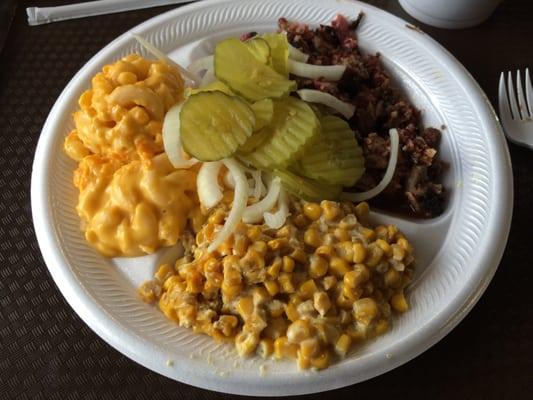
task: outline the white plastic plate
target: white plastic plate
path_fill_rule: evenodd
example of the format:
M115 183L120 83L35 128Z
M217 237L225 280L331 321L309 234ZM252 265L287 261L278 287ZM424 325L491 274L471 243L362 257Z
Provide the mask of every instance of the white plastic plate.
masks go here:
M158 16L133 29L182 64L211 53L217 40L249 31L274 31L279 17L314 25L331 21L338 12L354 19L361 10L365 15L358 32L361 47L368 52L380 52L386 65L411 99L422 111L425 125L444 126L440 156L451 164L444 181L450 195L445 213L438 218L421 221L374 214L374 218L397 224L414 243L417 259L416 279L408 292L412 309L394 320L393 329L383 336L354 350L347 358L320 372L301 372L292 361L278 362L256 358L240 360L231 346L216 344L207 336L195 334L170 322L154 307L143 303L136 293L137 284L150 277L161 254L135 259L105 259L88 246L83 237L75 207L78 193L71 183L75 164L62 151L63 140L73 127L71 113L77 109L77 99L90 85L90 79L104 66L133 51L145 53L127 32L99 52L72 79L55 104L44 126L36 152L32 180L32 210L39 245L50 272L67 301L86 323L108 343L135 361L170 378L203 388L229 393L273 396L324 391L356 383L383 373L417 356L447 334L470 310L482 294L497 268L508 236L512 209L512 180L508 149L493 109L475 81L451 55L425 34L407 27L404 21L374 7L354 1L306 0L216 0L198 2Z

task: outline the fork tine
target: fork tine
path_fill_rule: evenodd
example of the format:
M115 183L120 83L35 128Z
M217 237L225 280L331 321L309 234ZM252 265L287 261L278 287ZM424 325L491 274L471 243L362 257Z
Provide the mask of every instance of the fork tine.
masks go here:
M508 72L508 83L507 85L509 101L513 119L520 119L520 115L517 104L512 79L511 72Z
M499 93L498 97L499 103L499 110L502 121L504 121L512 119L512 116L509 104L508 96L507 91L505 85L505 75L503 71L500 75L499 86Z
M521 79L520 70L517 70L516 75L516 86L517 90L518 106L521 116L521 119L525 119L529 117L530 116L528 112L527 104L524 95Z
M529 115L532 119L533 117L533 88L528 68L526 68L525 75L525 84L526 96L528 107Z

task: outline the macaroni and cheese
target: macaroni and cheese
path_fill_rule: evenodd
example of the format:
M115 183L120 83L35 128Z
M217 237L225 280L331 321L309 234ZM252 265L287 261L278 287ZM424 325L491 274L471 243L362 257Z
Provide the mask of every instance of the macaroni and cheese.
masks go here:
M186 226L189 213L197 207L196 182L197 169L174 170L163 150L161 130L165 112L183 98L183 80L175 69L161 62L147 60L138 55L132 54L113 64L105 66L92 80L92 88L83 93L79 100L80 110L74 113L75 128L67 137L64 144L65 152L80 164L74 174L74 184L80 190L77 208L87 241L105 256L136 256L154 252L161 247L175 244Z

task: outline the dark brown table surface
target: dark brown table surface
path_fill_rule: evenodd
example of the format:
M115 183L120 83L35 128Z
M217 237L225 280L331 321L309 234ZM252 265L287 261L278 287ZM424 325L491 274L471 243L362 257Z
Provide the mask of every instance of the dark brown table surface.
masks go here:
M30 205L30 178L35 146L48 113L63 88L88 59L118 35L149 18L173 8L164 7L32 27L26 24L25 7L29 5L57 5L60 1L35 1L20 1L1 56L0 67L0 399L163 399L170 398L229 399L240 397L209 392L167 379L133 362L109 346L86 326L65 301L52 280L43 261L34 235ZM533 253L533 152L511 144L515 191L514 214L509 241L498 271L486 292L470 314L446 338L411 362L386 374L357 385L305 398L347 398L500 399L533 399L533 266L530 258ZM493 104L497 104L497 83L500 71L533 66L533 4L528 0L505 0L487 22L473 29L450 31L419 25L461 61L485 90ZM378 0L370 2L416 24L394 0Z

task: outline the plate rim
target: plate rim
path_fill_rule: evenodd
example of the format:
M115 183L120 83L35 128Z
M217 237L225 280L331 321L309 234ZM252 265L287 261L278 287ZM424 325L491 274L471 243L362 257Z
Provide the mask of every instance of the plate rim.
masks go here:
M31 191L32 213L38 244L48 269L60 291L72 308L89 327L110 345L136 362L158 373L177 380L166 365L148 365L139 351L123 344L125 336L136 341L143 340L128 332L124 335L117 334L114 330L122 327L105 312L93 303L90 293L75 291L83 286L65 263L56 235L50 235L48 221L52 221L50 205L47 201L49 193L48 183L44 178L51 166L45 162L47 150L54 141L54 136L50 129L59 104L82 72L86 67L107 52L132 31L147 28L154 28L170 14L179 14L208 6L212 3L232 2L234 0L207 0L176 8L149 19L120 35L96 53L74 76L65 87L52 108L43 127L36 150L32 168ZM403 364L424 352L444 337L464 318L477 302L489 284L499 265L506 245L511 225L513 193L512 169L508 147L496 114L490 102L479 85L461 63L449 52L427 34L423 34L422 40L432 47L435 52L444 55L440 59L460 75L454 79L460 79L462 85L468 88L470 95L478 99L473 103L477 112L477 116L493 129L491 133L501 150L494 155L498 158L493 162L508 167L501 173L494 176L497 187L507 188L503 196L493 199L495 208L499 208L501 212L489 215L496 219L496 223L501 227L499 239L490 253L482 255L490 267L485 269L484 274L477 288L468 296L458 294L454 300L458 302L455 313L448 316L431 335L422 335L427 330L421 329L415 332L410 336L425 336L423 342L411 340L411 344L400 351L399 356L385 362L371 371L347 382L336 380L331 385L327 385L321 390L329 390L363 381L382 374ZM274 396L282 393L301 394L318 392L314 389L293 390L291 384L280 386L281 391L267 392L246 382L241 382L245 391L238 387L226 386L223 392L235 394L248 394ZM220 386L214 387L197 375L192 374L179 378L179 381L199 387L221 392ZM404 20L386 11L365 3L344 0L361 8L371 9L373 13L407 24ZM447 311L454 302L450 302L446 307ZM156 349L154 344L143 343ZM105 323L99 322L102 317Z

